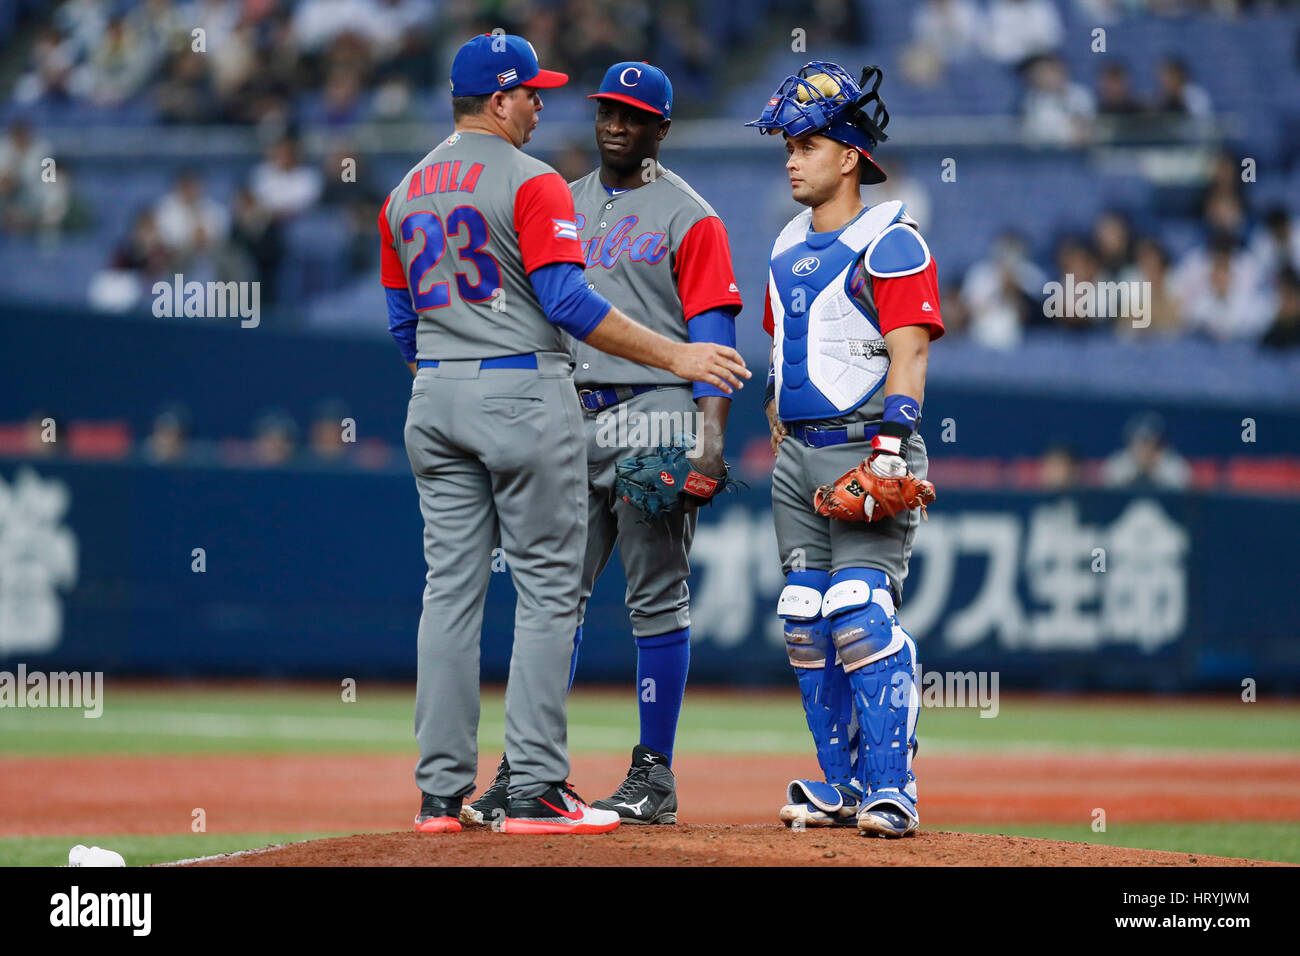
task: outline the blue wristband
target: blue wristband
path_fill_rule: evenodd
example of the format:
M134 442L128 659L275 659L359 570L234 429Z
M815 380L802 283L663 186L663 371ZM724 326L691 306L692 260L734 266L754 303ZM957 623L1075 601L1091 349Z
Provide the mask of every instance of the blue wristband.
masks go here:
M905 439L911 435L920 417L920 403L912 397L899 393L886 395L880 435Z

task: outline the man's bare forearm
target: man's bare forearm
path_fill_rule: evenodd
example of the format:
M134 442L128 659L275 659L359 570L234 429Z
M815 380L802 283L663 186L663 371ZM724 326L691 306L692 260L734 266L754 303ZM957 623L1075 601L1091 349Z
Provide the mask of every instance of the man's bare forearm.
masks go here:
M643 364L670 371L675 343L666 337L632 320L616 308L612 308L584 341L598 350Z
M924 327L910 326L892 330L885 337L890 357L890 363L884 387L884 395L899 394L908 396L923 404L930 342L928 330Z
M703 396L696 400L700 424L697 449L698 453L695 457L695 466L711 477L716 477L721 474L724 460L725 440L725 432L731 404L731 400L718 396Z
M604 352L642 364L666 370L683 379L710 384L727 394L743 386L743 379L751 377L742 358L734 348L708 342L690 343L676 342L633 321L616 308L611 307L603 319L586 337L585 343Z

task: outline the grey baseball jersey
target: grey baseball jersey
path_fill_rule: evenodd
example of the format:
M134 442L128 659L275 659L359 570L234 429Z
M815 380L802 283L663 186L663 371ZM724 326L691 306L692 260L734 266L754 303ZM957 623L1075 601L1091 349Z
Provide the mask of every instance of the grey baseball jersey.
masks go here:
M383 237L382 282L389 288L408 288L418 317L416 340L419 359L476 359L540 351L566 351L565 333L547 320L527 275L541 265L554 262L584 263L576 238L571 198L561 177L543 162L525 154L498 136L464 131L444 140L405 175L386 200L381 218Z
M586 415L588 470L588 540L582 580L582 614L595 582L617 546L627 579L626 600L634 637L651 636L689 627L688 555L697 515L677 512L651 523L614 493L615 467L619 460L673 440L683 428L698 433L690 384L664 371L607 355L575 341L575 380L579 386L658 384L659 389L633 397L615 407ZM688 321L711 308L740 308L725 229L710 206L680 177L660 166L653 181L613 196L599 180L599 170L570 185L586 261L588 282L614 305L648 327L678 341L689 341Z
M512 771L510 795L527 798L568 777L565 705L586 539L585 444L571 373L571 358L562 331L548 321L528 281L528 271L551 262L582 263L568 189L559 175L497 136L463 133L448 138L412 169L390 195L380 216L383 285L407 290L417 313L418 358L439 364L418 369L408 407L404 438L423 513L427 576L418 635L415 729L420 753L415 776L422 791L442 797L467 796L475 787L479 709L479 649L485 597L496 543L502 546L518 596L506 709L505 749ZM533 368L484 364L483 359L534 353Z
M713 209L678 175L660 166L655 177L645 185L612 195L600 181L599 169L570 185L589 284L615 306L640 323L676 341L689 341L687 322L700 313L717 308L741 308L741 299L734 278L725 229ZM575 380L579 386L606 385L684 384L672 373L606 354L574 340Z

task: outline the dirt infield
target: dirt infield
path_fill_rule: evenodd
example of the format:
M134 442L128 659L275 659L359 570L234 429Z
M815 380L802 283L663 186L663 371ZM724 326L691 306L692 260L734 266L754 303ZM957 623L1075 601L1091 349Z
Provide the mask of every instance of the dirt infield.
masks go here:
M0 758L0 835L150 834L189 833L195 808L203 808L209 833L336 831L385 833L405 827L418 808L418 795L412 779L413 758L386 756L259 756ZM1300 761L1289 755L1248 757L1211 753L1175 757L1127 755L1036 756L1012 754L951 755L921 753L916 763L926 841L940 839L934 830L955 826L1042 823L1089 824L1097 807L1105 810L1108 825L1142 822L1249 821L1300 821ZM783 799L785 781L818 772L812 758L796 756L684 754L676 761L682 824L771 824ZM610 756L580 756L573 760L572 780L581 794L592 800L613 790L626 770L622 759ZM781 836L779 832L739 830L728 835L729 854L749 852L739 848ZM1000 845L995 840L943 837L954 853ZM480 767L479 782L490 781L497 756L485 755ZM914 853L916 849L876 850L853 849L855 860L871 853ZM639 843L631 828L614 843ZM374 847L377 837L339 847ZM686 839L669 835L644 840ZM698 827L673 832L695 834ZM721 831L707 830L701 841Z
M903 840L868 839L851 830L790 831L778 824L699 824L652 828L626 826L604 836L522 836L480 831L451 834L378 833L292 844L184 864L194 866L567 866L930 866L1270 866L1283 864L998 835L968 834L928 830Z

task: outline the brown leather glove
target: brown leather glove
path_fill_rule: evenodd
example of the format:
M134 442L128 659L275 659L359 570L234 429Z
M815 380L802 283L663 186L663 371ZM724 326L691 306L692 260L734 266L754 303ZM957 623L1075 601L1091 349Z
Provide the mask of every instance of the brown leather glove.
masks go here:
M899 477L885 477L874 472L867 459L832 484L820 486L814 494L813 505L818 514L847 521L873 522L896 516L902 511L920 507L924 519L926 506L936 500L936 492L933 484L927 480L919 479L909 471Z

